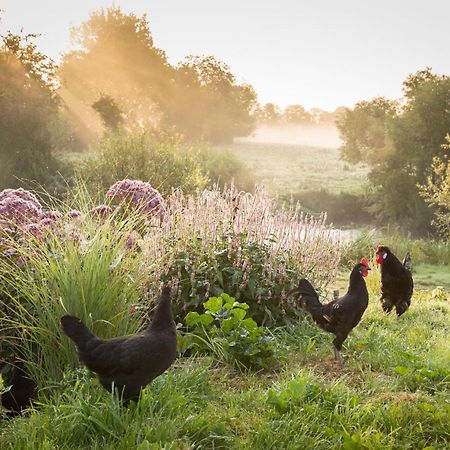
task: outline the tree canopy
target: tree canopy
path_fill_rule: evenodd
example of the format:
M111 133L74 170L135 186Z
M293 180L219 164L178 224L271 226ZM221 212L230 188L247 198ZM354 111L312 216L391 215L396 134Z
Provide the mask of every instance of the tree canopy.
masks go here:
M64 56L59 72L64 89L63 97L70 103L92 105L98 98L100 93L116 101L121 107L125 126L142 128L156 126L173 127L190 139L202 138L215 142L229 141L234 137L248 134L253 128L252 113L256 105L256 94L251 86L238 83L227 65L210 56L189 57L176 66L170 65L163 50L155 48L147 17L124 13L119 8L114 7L92 13L88 21L72 31L73 41L79 47Z
M353 163L362 162L372 167L369 177L372 187L372 209L380 220L407 223L414 229L424 231L429 225L432 212L419 195L418 184L423 183L433 174L432 162L434 157L448 157L448 149L442 147L446 134L450 132L450 76L435 74L428 68L409 76L403 84L404 97L399 103L382 98L359 102L353 110L347 110L337 122L344 143L341 148L343 158Z

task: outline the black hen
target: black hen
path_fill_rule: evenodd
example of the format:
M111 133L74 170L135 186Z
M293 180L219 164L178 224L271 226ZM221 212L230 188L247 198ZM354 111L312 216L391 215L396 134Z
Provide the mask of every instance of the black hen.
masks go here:
M413 291L413 280L411 270L411 259L409 253L406 254L403 263L392 253L388 247L384 246L378 246L376 250L376 261L381 267L381 304L384 311L388 314L395 307L398 318L409 308Z
M361 262L354 266L350 276L349 288L345 295L334 300L327 304L321 304L318 295L309 281L305 279L300 279L299 287L289 292L300 298L301 307L309 312L314 320L322 329L335 335L335 339L333 340L335 357L342 366L343 360L341 352L342 345L350 332L360 321L368 305L368 291L363 277L367 276L369 268L368 264L364 258Z
M120 392L125 403L138 398L141 390L151 381L168 369L176 358L177 348L176 327L173 319L170 292L170 288L166 287L162 291L161 296L151 323L142 334L111 339L102 339L95 336L78 318L71 316L62 316L61 321L62 329L76 344L80 361L97 374L100 382L105 389L111 391L113 387Z
M16 362L11 380L9 381L10 389L5 393L1 395L0 404L2 407L6 408L10 417L17 415L31 404L31 400L36 390L36 384L25 371L24 366L22 362Z

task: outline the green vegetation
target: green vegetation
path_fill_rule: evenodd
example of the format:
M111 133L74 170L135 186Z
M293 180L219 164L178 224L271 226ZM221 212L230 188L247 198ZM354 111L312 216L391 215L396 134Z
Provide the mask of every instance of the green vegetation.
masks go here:
M369 181L372 187L370 206L380 224L399 223L407 226L409 231L422 232L429 230L433 210L427 207L420 195L418 185L423 184L434 171L431 163L435 157L446 159L449 155L448 147L443 146L446 134L450 132L450 111L448 107L450 100L450 77L446 75L436 75L428 68L409 76L403 83L404 99L399 103L381 98L359 102L353 110L349 110L337 121L344 143L341 149L343 158L352 163L366 162L370 167Z
M258 370L271 368L277 361L276 355L277 349L274 338L269 335L269 330L263 327L259 327L251 317L246 317L249 310L249 304L237 302L225 292L219 297L212 297L203 304L205 312L201 314L194 312L187 313L185 320L188 331L181 336L181 353L188 352L204 354L213 353L217 359L228 362L243 370L247 369Z
M226 147L245 163L252 172L258 184L264 184L273 195L289 195L307 191L324 190L336 193L344 192L361 195L367 175L367 169L362 166L353 167L341 161L339 153L336 149L331 149L281 144L268 144L238 142Z
M416 448L443 449L450 445L448 426L448 404L449 358L448 345L449 297L431 297L416 294L410 311L399 321L382 313L373 296L362 322L347 339L345 351L346 363L342 371L336 366L329 351L331 336L318 330L308 318L303 319L294 327L278 331L276 338L279 345L289 346L289 357L278 372L251 374L238 372L209 358L180 358L172 369L145 389L139 403L128 408L121 407L117 399L104 391L95 379L82 370L67 373L51 397L46 398L25 416L3 424L0 433L0 447L6 449L78 448L107 449L186 449L190 448L261 449L274 448L303 449L377 449Z

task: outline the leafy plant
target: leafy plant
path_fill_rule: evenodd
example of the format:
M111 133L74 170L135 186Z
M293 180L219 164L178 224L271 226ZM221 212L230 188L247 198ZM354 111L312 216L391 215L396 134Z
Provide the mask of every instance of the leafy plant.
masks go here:
M257 370L270 368L276 363L278 351L275 341L266 328L258 326L252 318L246 317L249 308L248 304L236 302L234 298L224 293L219 297L212 297L203 304L205 312L201 314L197 312L191 312L186 315L185 322L190 331L181 338L181 351L185 353L188 349L194 352L207 353L212 353L221 359L232 363L241 369Z

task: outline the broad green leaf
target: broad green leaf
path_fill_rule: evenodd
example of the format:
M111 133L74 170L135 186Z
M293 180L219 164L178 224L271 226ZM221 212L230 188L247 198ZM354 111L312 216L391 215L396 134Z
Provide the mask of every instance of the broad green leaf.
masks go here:
M213 313L217 313L222 307L223 303L222 298L218 297L211 297L209 300L204 303L204 308L209 311Z
M186 315L185 320L186 324L189 326L193 326L199 323L200 321L200 317L199 313L195 312L190 312Z
M231 310L232 315L237 319L240 320L244 319L244 318L246 315L246 311L245 311L241 309L235 308Z

